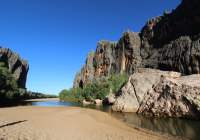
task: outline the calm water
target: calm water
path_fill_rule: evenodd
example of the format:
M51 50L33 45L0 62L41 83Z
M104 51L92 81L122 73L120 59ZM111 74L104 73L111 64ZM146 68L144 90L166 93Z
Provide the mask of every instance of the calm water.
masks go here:
M138 115L134 113L121 113L110 111L112 110L108 107L84 106L88 108L90 108L97 109L108 113L114 117L126 123L130 126L136 128L134 127L146 129L156 132L158 132L164 134L169 134L175 136L179 136L191 139L192 140L200 140L200 134L199 136L200 130L200 121L196 121L181 119L167 118L163 119L148 118ZM43 106L53 107L56 106L74 106L85 107L77 103L69 102L49 101L42 101L40 102L32 102L24 103L24 105Z

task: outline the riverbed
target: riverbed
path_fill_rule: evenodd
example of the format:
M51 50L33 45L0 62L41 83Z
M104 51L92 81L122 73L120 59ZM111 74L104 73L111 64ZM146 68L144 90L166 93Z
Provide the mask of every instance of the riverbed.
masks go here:
M111 116L123 122L127 125L135 129L135 128L150 131L154 133L154 132L162 135L166 135L191 139L192 140L199 140L199 136L198 134L200 131L200 121L188 120L184 119L168 118L159 118L161 119L155 118L149 118L142 116L138 115L135 113L124 113L114 112L107 106L96 106L94 105L84 106L78 103L72 102L61 102L57 99L50 99L52 100L46 99L41 99L39 100L29 100L29 101L22 104L20 105L29 106L50 107L75 107L90 108L105 112L109 114Z

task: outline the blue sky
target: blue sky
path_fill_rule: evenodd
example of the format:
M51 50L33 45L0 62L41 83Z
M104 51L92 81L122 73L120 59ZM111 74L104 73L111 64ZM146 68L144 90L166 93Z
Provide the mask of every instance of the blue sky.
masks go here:
M138 33L147 20L152 17L157 16L162 14L164 10L170 10L176 8L180 1L181 0L0 0L0 46L7 47L19 53L21 57L25 58L29 62L30 68L27 81L27 87L29 90L47 93L56 94L62 89L71 87L73 83L73 79L75 75L80 69L84 63L87 55L90 50L95 50L97 42L102 39L111 40L118 40L123 32L129 29Z

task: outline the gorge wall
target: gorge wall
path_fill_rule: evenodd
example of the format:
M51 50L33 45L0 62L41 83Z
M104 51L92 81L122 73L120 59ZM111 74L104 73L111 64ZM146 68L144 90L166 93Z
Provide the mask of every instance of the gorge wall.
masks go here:
M124 33L122 37L116 42L105 41L101 41L97 44L97 48L95 52L91 52L88 56L85 64L80 72L76 76L74 80L74 87L81 87L95 79L95 80L100 78L105 77L113 73L126 73L130 75L137 71L138 68L150 68L171 71L176 71L186 75L192 74L196 74L200 73L200 5L200 0L182 0L181 4L174 10L170 13L164 13L162 16L153 18L148 21L142 29L140 33L136 33L129 31Z
M29 66L27 62L27 61L24 60L20 58L20 56L16 53L12 52L10 49L6 48L4 48L0 47L0 62L2 62L6 64L6 66L11 73L13 74L13 76L16 80L19 88L26 88L26 81L29 68Z

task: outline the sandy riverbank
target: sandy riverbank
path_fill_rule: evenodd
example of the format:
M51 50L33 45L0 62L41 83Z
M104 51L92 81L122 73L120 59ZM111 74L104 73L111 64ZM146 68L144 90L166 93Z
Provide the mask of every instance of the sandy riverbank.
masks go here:
M34 99L24 100L27 101L33 102L36 101L34 102L47 101L59 101L59 98L43 98L39 99Z
M105 113L99 111L88 109L73 107L39 107L30 106L26 107L0 108L0 140L160 140L171 139L166 137L157 136L141 131L128 127L128 126Z

